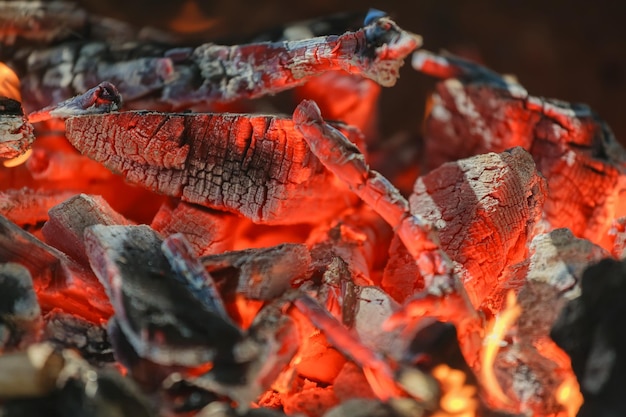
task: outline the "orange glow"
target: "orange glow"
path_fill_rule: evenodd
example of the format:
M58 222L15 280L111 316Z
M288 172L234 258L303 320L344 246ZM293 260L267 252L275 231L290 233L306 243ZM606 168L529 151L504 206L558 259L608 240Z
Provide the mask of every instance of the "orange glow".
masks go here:
M567 413L567 417L575 417L583 403L583 398L580 392L579 385L574 375L573 374L564 380L557 390L556 397L557 402L563 406Z
M479 403L478 400L476 387L465 384L466 380L466 376L462 371L451 368L444 364L442 364L433 369L432 374L439 382L441 386L443 394L440 400L440 410L431 416L434 417L474 417Z
M3 166L8 168L12 168L18 166L22 164L28 160L32 153L32 148L30 148L24 153L14 158L3 161Z
M226 307L231 317L234 317L239 325L244 329L248 329L252 323L252 322L259 311L263 306L263 301L246 299L243 295L237 293L234 303L229 303L230 305Z
M562 382L555 393L556 401L564 407L566 414L563 416L571 417L575 417L583 402L583 398L580 389L579 385L571 367L571 361L568 355L551 340L546 338L538 341L534 344L537 350L544 357L549 359L557 365L559 374L565 375Z
M505 395L495 375L493 367L496 356L500 348L506 333L513 325L522 312L521 308L516 302L516 296L511 290L507 295L506 306L504 310L499 314L489 323L486 336L483 343L483 347L481 355L481 368L480 375L483 384L487 391L488 396L502 404L511 404L511 399Z
M19 80L17 76L8 66L1 62L0 63L0 96L4 96L21 102L20 85Z

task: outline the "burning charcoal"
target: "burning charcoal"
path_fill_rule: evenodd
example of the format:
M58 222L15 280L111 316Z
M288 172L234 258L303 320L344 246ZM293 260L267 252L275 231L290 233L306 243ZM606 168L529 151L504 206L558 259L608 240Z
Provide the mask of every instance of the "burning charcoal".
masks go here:
M626 151L616 140L607 125L585 105L567 103L530 96L521 85L472 62L448 55L437 56L426 52L418 52L414 57L414 68L447 80L438 83L425 124L425 151L432 168L443 162L486 152L499 152L515 146L522 146L531 153L539 171L547 180L549 190L544 208L546 219L552 228L567 227L577 236L602 244L614 218L626 214L626 207L619 196L625 191L624 168L626 161Z
M66 120L67 137L78 150L114 171L122 173L126 179L160 193L181 198L185 201L223 210L238 212L258 223L287 224L318 221L346 207L352 200L345 195L345 191L311 153L290 120L276 117L227 114L172 114L144 112L126 112L75 117Z
M49 209L61 203L76 194L70 191L48 190L37 190L26 188L18 190L10 189L4 191L0 191L0 213L9 220L21 226L30 225L36 225L44 222L50 219L48 213Z
M12 159L20 156L26 153L35 139L32 126L24 115L23 111L19 102L12 99L0 96L0 160L5 159ZM4 161L6 167L10 161Z
M48 244L62 251L83 265L88 265L88 258L85 249L83 234L86 228L95 224L112 225L128 225L129 221L110 207L106 200L99 196L92 196L81 193L50 209L49 213L50 219L43 227L42 232Z
M414 187L414 193L410 198L411 211L437 225L442 247L454 260L462 265L467 274L464 278L464 285L474 305L478 306L491 288L497 285L498 277L507 265L523 260L527 253L526 244L532 239L541 217L541 210L545 193L545 181L538 173L530 155L519 147L500 154L489 153L447 164L418 179Z
M329 224L323 224L312 230L307 240L307 245L311 247L311 252L313 259L313 266L315 274L324 274L330 265L336 258L340 258L345 264L350 277L348 281L358 285L374 285L374 281L371 275L383 268L386 261L385 252L393 235L393 231L385 221L368 206L363 206L356 209L350 209ZM334 282L335 286L339 286L340 282Z
M533 236L541 218L541 209L544 197L545 183L537 171L530 155L519 147L500 154L490 153L446 164L417 180L410 201L412 212L437 225L443 249L457 262L462 265L465 272L464 285L475 307L479 306L492 288L497 288L499 276L509 264L522 261L527 255L527 244ZM391 288L403 300L412 294L418 284L405 279L418 271L410 261L402 266L402 260L407 258L404 251L396 244L391 247L400 251L390 254L390 271L386 271L383 283L384 288ZM397 275L400 279L395 281Z
M581 295L567 304L552 329L551 337L571 356L572 367L580 384L584 402L578 414L579 417L596 416L612 416L626 414L626 407L623 396L624 378L626 371L624 356L626 349L626 341L621 323L626 315L623 301L626 294L626 263L614 260L606 259L588 268L583 274Z
M1 1L0 6L0 44L13 44L18 37L36 41L49 42L67 37L84 26L88 17L85 11L80 9L73 3L62 1L39 2L35 1Z
M417 264L421 274L432 283L428 286L430 290L439 294L461 289L452 274L452 265L446 254L439 248L438 237L433 225L410 212L408 203L395 187L379 173L370 169L359 149L340 132L323 120L319 109L314 102L305 100L294 111L293 118L296 129L301 132L313 152L327 168L331 170L388 223L395 229Z
M220 286L227 288L236 288L236 292L243 294L248 298L258 300L272 300L281 295L290 288L300 283L308 277L311 260L309 252L305 245L299 244L282 244L275 247L228 252L220 255L205 256L201 258L203 264L207 271L213 276Z
M66 118L74 116L107 113L120 109L122 102L122 98L114 85L108 82L103 82L82 94L54 105L42 109L29 114L28 119L31 123L35 123L48 120L52 118Z
M173 277L174 273L161 249L162 240L148 226L112 226L96 225L87 229L84 234L86 251L94 271L106 289L114 309L120 328L139 356L166 365L196 366L214 359L231 360L236 343L242 339L241 331L199 301L186 286Z
M215 361L211 370L206 374L195 379L191 382L210 391L227 396L237 402L238 410L247 410L251 402L257 399L260 395L274 384L279 375L292 360L299 346L299 335L293 320L285 313L289 306L289 297L277 300L263 308L255 318L246 335L245 341L237 346L235 352L237 364L221 361Z
M113 352L106 331L106 327L101 324L95 324L74 315L55 309L48 313L44 319L46 324L44 330L43 339L52 344L57 349L74 349L78 351L83 359L87 360L91 365L100 367L105 364L113 362Z
M164 237L179 233L183 234L197 256L213 255L227 251L233 250L235 237L234 229L236 229L239 218L229 213L216 211L199 206L182 202L177 202L174 207L167 203L162 205L152 221L151 227Z
M218 314L228 322L229 318L220 295L213 279L207 272L202 264L194 255L189 243L186 240L183 235L176 234L169 237L163 241L161 248L175 274L176 279L183 283L198 300L211 311Z
M1 263L0 268L0 352L8 350L28 344L36 339L41 325L41 311L37 299L30 273L25 267L14 263Z
M304 294L293 301L295 307L325 334L331 345L348 357L362 368L371 387L378 398L385 400L398 396L402 392L394 378L394 373L390 365L383 360L381 356L362 344L358 337L347 331L341 324L313 299ZM420 401L426 403L431 403L436 393L431 389L434 384L428 384L430 377L422 374L424 384L410 393Z
M110 306L101 285L91 271L84 268L59 251L45 244L6 219L0 215L0 261L20 263L28 269L31 275L41 308L45 312L57 307L67 312L76 314L93 322L108 318L111 314Z

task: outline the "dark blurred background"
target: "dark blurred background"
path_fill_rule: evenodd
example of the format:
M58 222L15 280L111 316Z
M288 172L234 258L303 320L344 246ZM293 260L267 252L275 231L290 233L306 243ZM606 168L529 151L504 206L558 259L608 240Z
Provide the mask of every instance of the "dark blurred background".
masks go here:
M626 119L623 115L626 97L626 2L606 0L600 1L578 0L475 0L363 1L332 1L326 0L304 1L283 0L263 1L234 0L224 1L81 0L82 4L91 11L142 25L150 25L184 34L190 37L207 41L232 38L242 38L291 21L309 19L343 11L363 10L372 7L387 11L400 26L424 36L424 48L435 51L443 49L479 60L498 72L515 74L531 94L589 104L603 118L608 122L621 142L626 144ZM392 132L399 128L417 129L421 120L426 96L434 81L413 71L407 63L396 87L385 91L381 103L381 129L385 132Z

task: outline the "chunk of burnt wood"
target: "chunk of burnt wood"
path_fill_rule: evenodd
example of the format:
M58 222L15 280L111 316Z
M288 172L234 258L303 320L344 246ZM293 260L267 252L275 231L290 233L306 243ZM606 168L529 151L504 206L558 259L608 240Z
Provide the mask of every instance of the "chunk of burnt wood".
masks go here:
M344 208L353 199L345 194L345 188L336 182L333 175L325 169L312 153L289 119L277 117L227 114L171 114L148 112L126 112L113 114L73 117L66 121L68 139L82 153L102 163L112 171L121 173L128 180L154 191L208 207L239 213L259 223L288 224L318 221Z
M42 339L51 344L58 350L69 349L74 349L80 353L81 357L94 366L101 367L106 364L114 362L113 351L108 338L106 327L104 324L97 324L83 319L73 314L66 313L58 309L54 309L47 314L44 318L45 324Z
M25 267L15 263L1 263L0 268L0 351L12 350L28 344L36 340L42 323L40 309L30 273Z
M85 249L83 234L86 228L95 224L110 225L127 225L131 223L120 214L113 210L103 197L83 194L79 194L51 208L49 212L49 219L42 228L42 232L48 244L55 247L85 266L89 264Z
M518 83L470 61L449 55L437 55L420 51L414 55L414 68L446 80L437 84L424 125L425 149L429 166L433 168L444 162L487 152L499 152L515 146L522 146L531 153L539 171L547 179L549 191L544 208L546 219L553 228L568 227L577 236L602 244L614 218L626 214L626 205L622 203L620 196L626 189L625 169L626 165L626 152L613 135L609 127L586 105L569 103L532 96Z
M287 290L302 283L310 275L311 258L308 248L302 244L294 244L286 243L275 247L228 252L217 255L205 256L201 258L202 263L206 269L215 279L225 296L232 295L233 291L242 294L251 299L270 301L281 295Z
M411 211L433 223L438 229L442 247L452 259L462 265L464 272L464 285L474 306L478 307L493 287L498 285L500 275L508 265L523 261L527 254L527 244L535 235L545 194L545 180L540 176L530 155L521 148L515 148L510 151L499 154L492 153L480 155L444 165L417 180L410 198ZM411 262L405 264L408 269L404 271L394 258L407 256L400 252L391 255L390 264L398 276L406 276L416 269ZM404 288L392 290L396 297L407 297L420 286L405 280L397 282ZM394 287L394 276L387 272L384 279L384 288Z
M588 268L583 274L581 295L567 304L552 329L551 336L562 349L570 355L573 369L577 377L584 400L578 415L582 417L620 415L626 413L626 405L623 398L623 389L626 373L626 360L624 356L626 349L626 339L622 324L626 316L626 308L623 301L626 296L626 263L610 259L606 259Z
M230 213L213 210L201 206L180 202L173 203L167 202L161 206L152 221L151 227L161 235L165 237L178 233L183 234L197 256L213 255L233 250L235 237L235 229L240 218Z
M28 269L31 275L41 308L45 312L57 307L65 311L76 314L93 322L99 322L109 317L112 313L110 305L100 283L90 270L83 267L58 250L45 244L4 217L0 215L0 262L13 262L21 264Z
M11 221L22 227L26 225L32 226L45 222L49 219L48 211L53 207L72 197L75 193L71 191L57 190L45 190L41 189L37 190L29 188L24 188L20 189L8 189L0 192L0 213Z
M0 160L15 158L23 154L28 150L35 139L33 127L24 115L21 105L18 101L6 97L0 96Z
M242 332L215 312L210 310L192 294L186 286L173 276L174 272L161 248L162 241L149 226L113 226L95 225L84 231L86 251L93 269L107 291L120 328L139 356L166 365L196 366L212 360L232 358L234 346L242 339Z

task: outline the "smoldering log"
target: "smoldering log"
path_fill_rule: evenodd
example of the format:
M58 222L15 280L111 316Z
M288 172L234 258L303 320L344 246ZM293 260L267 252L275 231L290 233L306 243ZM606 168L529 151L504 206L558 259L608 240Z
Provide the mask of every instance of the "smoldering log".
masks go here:
M497 286L498 278L507 265L523 261L527 254L527 244L535 234L535 228L541 219L545 188L545 180L540 176L530 155L520 147L500 154L490 153L445 164L417 180L414 186L414 192L409 199L412 211L435 224L439 232L442 247L452 259L462 265L464 285L474 306L479 306L491 287ZM397 282L396 278L415 276L411 271L417 272L413 263L403 263L403 249L391 254L388 267L393 269L393 274L386 272L383 281L383 288L388 288L402 300L420 289L413 281ZM396 243L392 248L400 249ZM402 263L408 269L403 271Z
M94 271L106 289L115 312L117 322L128 341L139 356L166 365L196 366L214 359L231 363L235 344L242 339L242 331L210 309L194 296L185 285L173 277L175 273L161 249L162 240L147 226L113 226L95 225L87 229L84 233L86 251Z
M0 262L16 262L26 267L31 274L42 310L47 311L57 307L65 311L77 314L93 322L97 322L112 315L111 308L102 287L91 271L83 267L56 249L45 244L4 217L0 215Z
M171 114L151 112L125 112L109 114L72 117L66 121L68 139L79 151L101 163L114 172L119 172L130 181L157 192L180 198L184 201L241 214L256 222L271 224L289 224L318 221L344 208L354 200L314 156L290 120L274 116L262 116L227 114ZM358 141L353 130L345 132Z
M35 139L33 127L24 115L21 105L18 101L8 98L0 96L0 160L15 158L23 154L28 150Z
M553 228L566 227L571 229L575 235L602 244L614 218L626 215L626 207L619 196L626 190L625 168L626 164L626 151L615 138L607 124L586 105L565 102L532 96L517 82L470 61L446 54L438 55L420 51L415 54L413 63L416 69L443 79L430 99L432 105L424 123L425 151L431 169L444 162L487 152L499 152L515 146L522 146L531 153L539 171L547 179L549 190L544 208L547 220Z
M31 110L44 107L86 90L104 80L117 85L130 108L141 108L148 103L140 99L151 94L153 108L165 110L180 110L192 106L254 98L279 92L302 84L312 77L327 71L341 70L369 78L384 86L394 86L405 57L421 44L421 38L400 28L390 19L384 16L369 19L366 26L354 32L295 41L269 42L230 46L206 44L195 47L172 48L148 43L111 47L104 42L70 42L48 49L21 52L23 59L13 63L23 81L23 94L26 107Z

